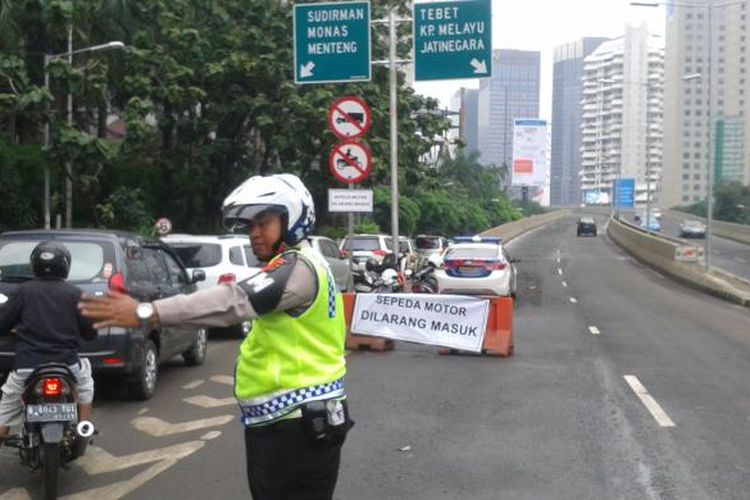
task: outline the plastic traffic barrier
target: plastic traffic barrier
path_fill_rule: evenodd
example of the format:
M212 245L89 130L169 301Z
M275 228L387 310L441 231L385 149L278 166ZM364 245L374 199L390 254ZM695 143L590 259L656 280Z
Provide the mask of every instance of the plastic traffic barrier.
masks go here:
M513 327L513 310L514 302L512 298L508 297L491 297L490 304L488 321L482 348L482 354L492 356L505 357L512 356L514 352ZM440 349L440 354L457 354L464 352L453 349Z
M352 319L356 297L356 293L343 293L343 298L347 331L345 345L347 349L360 350L368 350L382 352L394 349L395 344L394 340L364 335L352 334L351 329Z

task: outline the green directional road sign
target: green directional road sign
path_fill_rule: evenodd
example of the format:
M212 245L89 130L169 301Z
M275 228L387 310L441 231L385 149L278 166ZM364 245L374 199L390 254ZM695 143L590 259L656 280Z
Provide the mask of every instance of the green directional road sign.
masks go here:
M491 77L492 68L491 0L459 0L441 2L415 3L413 17L415 65L415 81L430 80Z
M365 1L357 2L337 2L294 5L294 76L296 84L369 81L371 77L370 51L370 3Z

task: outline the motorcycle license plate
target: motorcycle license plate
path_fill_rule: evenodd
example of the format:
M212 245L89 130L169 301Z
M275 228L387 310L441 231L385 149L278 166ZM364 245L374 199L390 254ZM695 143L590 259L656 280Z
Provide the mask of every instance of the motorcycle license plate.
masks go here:
M77 405L74 403L46 403L38 404L28 405L26 409L26 418L27 422L46 422L73 421L77 421Z

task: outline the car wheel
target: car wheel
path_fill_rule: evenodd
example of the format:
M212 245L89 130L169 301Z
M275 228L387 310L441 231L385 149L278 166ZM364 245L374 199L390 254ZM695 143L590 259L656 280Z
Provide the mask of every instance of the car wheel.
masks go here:
M148 400L155 394L158 383L159 374L158 351L153 341L149 339L145 342L141 364L136 375L135 379L131 384L130 389L133 397L140 400Z
M182 354L186 364L189 366L197 366L201 365L205 362L207 355L207 333L205 329L199 329L193 343L189 349Z

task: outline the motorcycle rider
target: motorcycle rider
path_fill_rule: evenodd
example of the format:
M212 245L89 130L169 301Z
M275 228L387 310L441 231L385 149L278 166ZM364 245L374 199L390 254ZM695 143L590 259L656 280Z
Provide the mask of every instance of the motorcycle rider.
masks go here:
M89 359L77 357L81 338L94 339L98 335L91 321L81 316L77 306L82 294L80 289L66 282L71 266L71 254L65 246L56 242L46 241L38 244L31 253L30 262L34 279L21 284L5 305L0 306L0 335L6 335L15 330L15 365L2 388L2 398L0 402L0 443L7 437L11 426L20 424L23 420L23 408L22 395L26 380L37 366L49 362L66 363L77 380L79 411L79 420L90 420L94 393L94 386Z
M341 448L352 422L349 418L343 380L346 370L344 354L345 324L342 299L328 264L323 257L314 251L306 239L312 231L315 219L312 195L295 175L282 174L265 177L251 177L227 197L222 208L224 225L234 231L244 231L249 235L253 252L265 265L261 272L243 282L225 284L190 294L140 304L126 295L111 293L107 298L85 297L82 302L83 314L98 321L97 326L136 326L140 322L224 327L253 319L252 330L241 345L235 373L235 395L240 405L245 432L247 477L254 500L331 500L337 479Z

